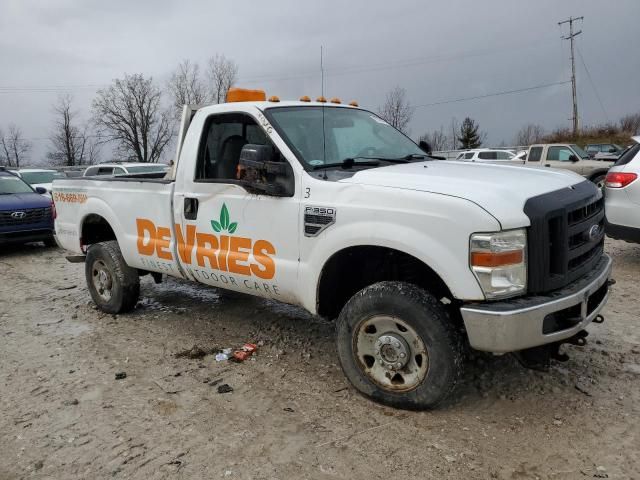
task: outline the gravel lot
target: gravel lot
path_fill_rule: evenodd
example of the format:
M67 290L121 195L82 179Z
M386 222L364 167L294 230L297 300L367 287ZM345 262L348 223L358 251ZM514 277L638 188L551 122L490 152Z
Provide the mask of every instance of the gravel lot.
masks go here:
M327 479L428 478L568 479L601 478L640 478L640 331L637 326L639 303L640 246L610 240L606 247L613 256L615 285L602 325L592 325L587 347L564 347L572 359L545 374L522 369L512 357L477 356L468 365L465 380L451 405L432 412L406 412L380 406L360 396L347 384L338 366L333 341L333 325L291 307L172 280L159 285L144 277L141 302L133 313L114 317L95 310L85 287L83 265L66 263L62 251L36 245L2 249L0 259L0 479L37 478L137 478ZM206 349L240 346L248 340L262 344L255 357L243 363L216 362L212 354L200 359L176 358L176 353L196 345ZM232 393L217 393L221 383L233 387ZM126 379L114 380L117 372L126 372Z

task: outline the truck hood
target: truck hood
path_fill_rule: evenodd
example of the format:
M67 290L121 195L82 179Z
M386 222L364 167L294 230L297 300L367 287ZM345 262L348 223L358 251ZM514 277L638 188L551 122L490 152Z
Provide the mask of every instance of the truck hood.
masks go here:
M422 191L466 199L478 205L497 219L504 229L528 226L530 221L523 211L525 202L530 198L577 184L586 180L582 176L570 171L540 167L532 167L517 165L499 165L474 162L440 161L430 161L388 166L359 171L351 177L339 181L343 183L348 183Z
M0 195L0 211L17 211L23 209L38 208L42 208L51 206L51 199L37 193L20 193L18 194L4 194Z

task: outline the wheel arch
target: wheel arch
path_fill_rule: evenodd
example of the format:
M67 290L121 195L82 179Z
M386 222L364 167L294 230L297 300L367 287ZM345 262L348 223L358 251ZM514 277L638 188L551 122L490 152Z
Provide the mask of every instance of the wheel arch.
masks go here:
M346 303L355 293L372 284L383 281L400 281L407 282L429 291L439 299L444 297L453 302L454 298L448 286L438 273L426 263L411 254L390 247L375 245L357 245L344 248L334 253L327 259L322 268L317 286L316 297L316 310L319 315L330 318L335 318Z

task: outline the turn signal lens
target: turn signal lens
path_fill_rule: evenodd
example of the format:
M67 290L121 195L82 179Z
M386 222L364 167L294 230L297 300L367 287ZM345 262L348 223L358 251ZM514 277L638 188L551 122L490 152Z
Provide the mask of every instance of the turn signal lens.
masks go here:
M494 267L517 264L522 263L524 256L523 250L514 250L516 251L499 252L495 253L489 252L471 252L471 263L473 266L484 267Z
M609 172L606 177L605 184L607 188L624 188L637 179L637 174L628 172Z

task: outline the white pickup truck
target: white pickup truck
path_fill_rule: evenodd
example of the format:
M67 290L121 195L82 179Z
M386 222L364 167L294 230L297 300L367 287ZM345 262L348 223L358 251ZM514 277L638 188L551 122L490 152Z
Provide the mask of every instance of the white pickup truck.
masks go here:
M91 177L56 180L52 189L57 212L55 226L59 246L76 254L68 259L84 262L90 295L101 310L113 313L131 310L139 299L139 276L150 274L159 281L163 274L301 306L312 313L337 320L337 352L344 372L356 389L380 402L403 408L431 408L443 402L461 376L465 348L497 353L518 352L522 362L541 366L551 357L562 359L557 348L563 343L583 344L586 324L603 321L600 312L608 298L611 260L603 251L603 198L594 185L575 173L452 161L432 161L415 143L374 114L351 105L309 101L296 102L244 101L185 109L179 135L174 178Z

